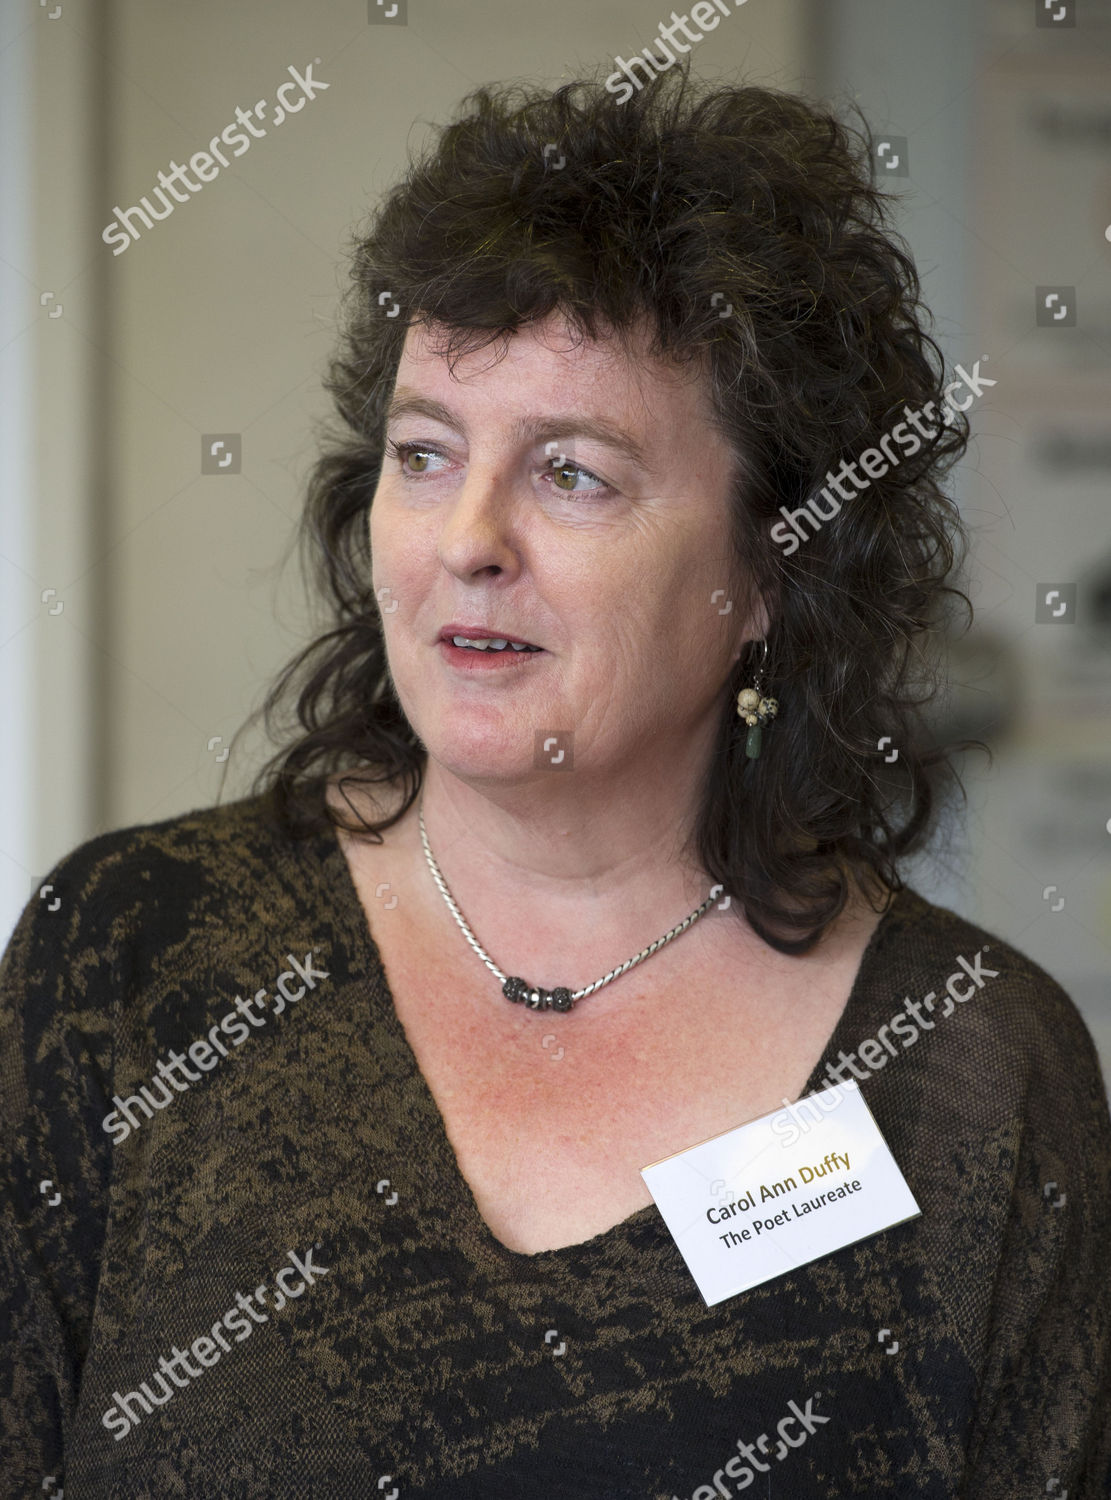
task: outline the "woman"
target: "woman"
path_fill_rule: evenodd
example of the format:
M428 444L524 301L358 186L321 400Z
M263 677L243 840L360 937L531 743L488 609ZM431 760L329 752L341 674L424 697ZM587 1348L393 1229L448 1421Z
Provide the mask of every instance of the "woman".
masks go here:
M929 833L947 764L917 716L961 525L939 483L969 432L921 319L917 279L870 180L868 141L797 98L754 87L697 88L679 68L619 106L597 81L547 91L482 90L385 201L355 249L350 318L328 384L348 427L315 469L304 523L335 620L271 690L271 722L296 680L298 724L249 799L93 839L61 861L21 921L3 962L3 1093L11 1154L3 1236L9 1328L3 1455L10 1495L64 1483L67 1495L709 1497L744 1492L808 1496L1103 1496L1110 1482L1109 1117L1091 1039L1069 997L1029 958L904 886L898 865ZM856 1082L917 1208L718 1301L703 1295L640 1170L775 1111L780 1133L818 1131L831 1082ZM737 1184L705 1183L706 1218L739 1217Z

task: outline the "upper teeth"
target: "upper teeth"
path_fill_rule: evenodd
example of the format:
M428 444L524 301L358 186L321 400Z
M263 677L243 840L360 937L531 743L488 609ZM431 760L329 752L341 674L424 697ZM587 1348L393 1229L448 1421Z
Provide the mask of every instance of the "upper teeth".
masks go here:
M510 644L514 650L520 651L528 649L526 643L510 642L502 638L469 638L461 636L452 636L453 645L460 647L471 647L482 650L490 649L503 650Z

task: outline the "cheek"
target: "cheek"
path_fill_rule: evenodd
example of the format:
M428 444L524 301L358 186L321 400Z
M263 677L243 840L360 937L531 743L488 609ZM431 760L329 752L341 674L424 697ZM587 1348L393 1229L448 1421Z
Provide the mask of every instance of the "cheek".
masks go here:
M704 557L690 556L686 566L676 567L657 580L651 595L646 595L641 612L643 627L657 641L670 641L675 652L686 654L705 650L720 635L722 623L737 607L725 572L708 566ZM724 617L718 610L726 610Z
M368 517L368 530L372 551L383 553L392 552L398 533L396 510L391 506L388 494L376 492Z
M368 524L371 564L371 581L387 649L392 649L398 638L398 622L411 617L417 592L413 585L412 572L406 570L403 553L397 545L399 538L395 529L383 513L372 508Z
M373 503L366 521L367 532L373 575L377 578L387 554L386 540L381 519L381 509Z
M376 589L389 585L397 595L409 581L409 593L413 592L411 580L415 580L428 573L428 559L419 535L410 519L391 511L388 503L379 508L371 508L368 530L373 578ZM430 560L435 562L435 549Z

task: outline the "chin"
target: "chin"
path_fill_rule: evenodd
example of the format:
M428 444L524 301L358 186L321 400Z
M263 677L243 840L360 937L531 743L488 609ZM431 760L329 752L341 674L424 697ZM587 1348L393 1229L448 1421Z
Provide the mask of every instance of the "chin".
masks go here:
M429 747L429 755L443 769L459 780L473 785L490 784L498 785L526 779L536 773L531 762L507 751L500 756L490 752L483 753L478 751L469 754L461 751L458 743L453 743L442 753L437 753L435 747Z
M499 714L461 707L442 716L435 716L430 723L426 718L409 719L431 758L442 767L464 780L498 779L525 775L532 771L532 734L515 731Z

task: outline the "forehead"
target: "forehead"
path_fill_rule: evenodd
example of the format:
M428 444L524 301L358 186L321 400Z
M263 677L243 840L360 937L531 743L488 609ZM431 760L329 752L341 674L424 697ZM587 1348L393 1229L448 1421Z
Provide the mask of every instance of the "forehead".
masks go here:
M645 322L619 333L609 330L594 340L572 328L563 314L557 313L502 334L481 348L449 356L445 345L450 329L436 321L409 324L395 382L398 394L428 393L448 407L489 401L500 410L510 403L536 409L538 401L551 408L601 411L647 434L663 419L687 419L705 427L715 421L705 357L700 353L685 362L667 362L650 353L650 330Z

